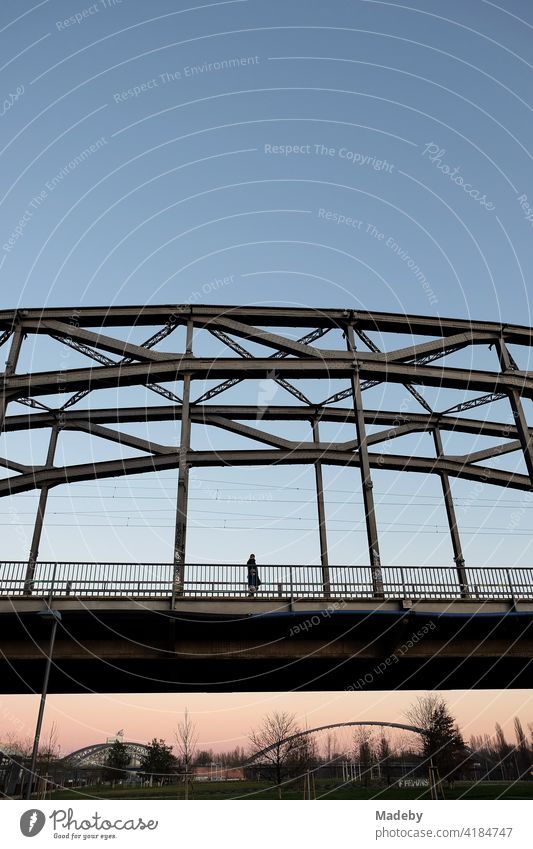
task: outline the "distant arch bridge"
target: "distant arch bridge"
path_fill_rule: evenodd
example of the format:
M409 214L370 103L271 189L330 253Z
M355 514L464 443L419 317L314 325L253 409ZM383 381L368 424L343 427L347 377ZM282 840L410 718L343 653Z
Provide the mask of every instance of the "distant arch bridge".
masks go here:
M335 723L304 730L288 736L280 742L285 744L297 739L323 731L339 728L367 726L392 728L406 731L418 734L423 736L425 732L423 728L408 724L383 721L349 721L351 722ZM245 762L245 765L250 765L255 763L262 757L270 752L275 750L279 743L277 742L257 752Z
M108 754L113 746L113 742L107 743L93 744L74 751L67 755L63 759L63 764L72 767L100 767L104 766ZM139 765L144 755L149 751L146 745L136 742L124 741L125 748L130 757L130 763L128 769Z

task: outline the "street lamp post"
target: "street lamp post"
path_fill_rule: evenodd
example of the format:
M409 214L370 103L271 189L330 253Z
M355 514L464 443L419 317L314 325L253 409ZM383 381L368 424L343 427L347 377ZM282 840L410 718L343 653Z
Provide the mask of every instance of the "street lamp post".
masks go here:
M38 616L45 620L53 620L49 649L47 657L36 727L34 738L31 763L26 792L26 798L30 800L34 782L40 737L48 688L49 677L58 622L60 622L62 617L60 612L47 607L43 610L38 612Z

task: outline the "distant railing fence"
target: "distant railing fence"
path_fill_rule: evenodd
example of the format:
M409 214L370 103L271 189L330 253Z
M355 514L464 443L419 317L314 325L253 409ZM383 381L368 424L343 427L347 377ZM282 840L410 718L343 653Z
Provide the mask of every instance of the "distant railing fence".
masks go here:
M33 581L26 585L27 562L5 562L0 562L0 597L30 595L41 597L172 597L173 564L137 563L40 562L36 564ZM459 585L456 567L395 567L382 567L383 597L390 599L454 599L467 597L481 599L533 599L533 568L481 567L465 568L467 584ZM361 599L374 597L371 569L365 566L329 566L329 586L324 584L321 566L260 565L259 572L261 583L254 595L259 598L280 599L310 598ZM250 595L246 566L239 564L186 564L184 585L179 588L179 595L191 598L244 598Z

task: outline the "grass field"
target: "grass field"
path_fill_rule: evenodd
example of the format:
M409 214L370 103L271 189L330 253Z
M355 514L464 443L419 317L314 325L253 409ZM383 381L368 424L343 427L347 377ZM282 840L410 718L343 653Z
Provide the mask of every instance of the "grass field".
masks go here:
M152 800L175 799L184 799L184 785L180 784L148 788L95 786L77 789L57 791L52 794L52 799L67 800L94 798L105 799L148 799ZM330 780L317 780L316 785L316 799L348 800L381 799L393 800L429 798L426 790L419 788L389 788L375 785L365 788L356 784L341 786ZM265 782L247 781L232 782L222 781L195 783L190 793L190 799L225 799L229 800L242 799L278 799L277 788ZM451 799L496 799L533 800L533 782L522 781L517 783L497 782L459 782L452 788L446 788L445 797ZM283 789L282 799L291 800L304 799L302 781L287 784Z

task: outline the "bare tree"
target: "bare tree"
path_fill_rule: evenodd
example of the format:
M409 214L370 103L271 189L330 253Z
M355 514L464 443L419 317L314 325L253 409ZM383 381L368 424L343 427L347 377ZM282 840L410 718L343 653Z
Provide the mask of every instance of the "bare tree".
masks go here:
M326 762L330 765L332 758L332 753L335 747L334 739L334 735L332 732L328 732L326 739Z
M513 749L512 745L509 744L505 737L504 731L499 723L495 723L496 741L496 750L498 754L500 768L501 770L502 779L511 779L511 768Z
M21 768L23 776L23 784L27 782L30 774L28 767L28 762L32 752L33 742L31 737L19 738L13 730L5 733L2 743L2 751L9 757L10 761L16 764Z
M526 737L519 717L514 717L514 724L515 734L517 742L515 749L515 759L517 764L519 777L522 777L526 776L531 764L531 756Z
M9 753L13 752L22 757L30 757L32 750L32 739L28 736L21 738L17 737L15 732L6 732L4 739L4 744L6 749Z
M39 759L46 767L48 769L51 762L59 757L61 748L59 741L58 727L55 721L52 723L47 737L39 750Z
M192 765L196 754L198 738L195 726L191 719L188 709L185 708L183 720L179 722L175 736L176 742L176 748L181 767L184 773L185 787L185 797L188 798L189 792L189 784L192 777Z
M277 711L269 715L265 716L260 728L249 733L249 738L251 745L251 757L261 753L264 760L273 767L279 798L281 798L282 790L282 783L284 776L288 771L290 764L298 760L299 753L302 748L302 738L291 739L294 735L299 733L300 729L296 722L294 714Z
M380 769L385 776L388 785L391 785L391 771L392 749L390 740L384 729L382 729L377 752L378 760L380 767Z
M354 734L354 760L356 757L359 763L360 773L363 785L367 787L371 772L374 758L372 732L368 727L363 726L356 728Z

